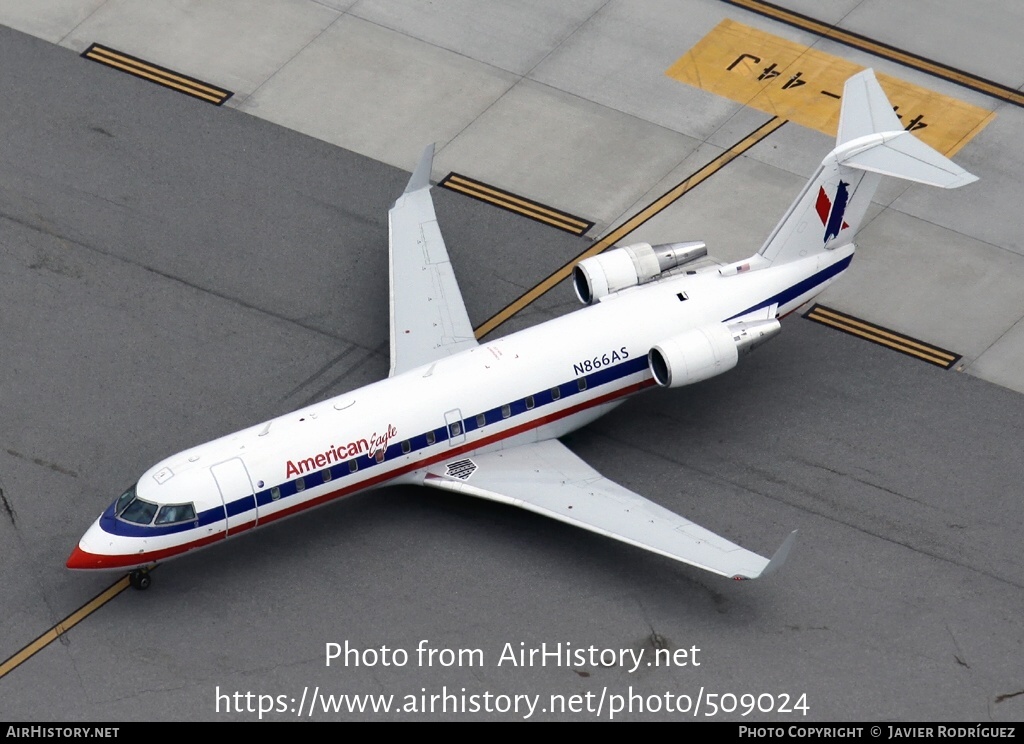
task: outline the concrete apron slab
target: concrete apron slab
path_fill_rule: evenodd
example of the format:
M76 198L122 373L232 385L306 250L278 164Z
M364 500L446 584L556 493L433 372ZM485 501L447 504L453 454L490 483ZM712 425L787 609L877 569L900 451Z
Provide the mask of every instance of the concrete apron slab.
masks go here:
M466 128L440 154L436 163L442 169L455 170L596 222L591 234L599 234L623 211L697 146L697 140L538 83L524 79Z
M107 0L20 0L14 0L0 5L0 23L23 32L57 44L77 26L104 4Z
M188 7L165 1L43 0L5 3L0 22L79 51L95 40L235 91L229 105L407 170L425 142L441 142L434 177L455 170L595 221L595 238L712 158L756 115L664 77L663 70L725 16L801 41L807 34L724 4L698 2L637 4L580 2L516 14L493 6L468 19L458 5L427 16L400 0L373 4L288 0L257 16L240 0L225 0ZM984 134L957 155L957 160L981 177L981 183L947 196L925 188L882 188L872 211L893 205L863 231L855 267L826 296L840 309L963 353L965 371L1015 389L1024 389L1020 363L1023 259L1014 207L1019 201L1021 110L1002 104ZM788 125L626 239L706 238L715 257L729 261L756 248L800 186L818 136ZM885 37L908 25L907 9L887 10L869 1L836 21L851 30L898 46L901 39ZM1008 68L996 34L997 43L958 45L952 64L996 79ZM915 15L915 52L944 60L943 23L919 25ZM999 29L1001 16L979 18L975 11L959 28ZM863 63L870 56L822 41L821 47ZM954 2L946 2L937 17L963 15ZM804 2L786 4L811 15ZM893 276L900 292L885 293Z
M241 110L409 171L428 142L447 143L489 107L519 79L514 75L346 14L307 46L242 105Z
M222 0L212 3L136 2L132 0L108 0L60 40L61 45L80 52L93 43L101 43L178 72L198 78L235 92L231 105L238 105L322 32L341 16L337 11L305 0L289 0L261 5L257 14L245 0Z

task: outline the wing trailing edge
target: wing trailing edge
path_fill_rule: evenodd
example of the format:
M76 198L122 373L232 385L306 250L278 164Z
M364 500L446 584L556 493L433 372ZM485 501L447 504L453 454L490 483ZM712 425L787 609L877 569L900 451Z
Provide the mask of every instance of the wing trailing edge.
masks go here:
M729 578L752 579L778 570L786 560L795 540L796 532L791 533L770 560L745 549L675 513L607 479L554 439L471 457L473 468L465 468L465 457L459 460L459 475L450 475L444 462L422 471L422 484L518 507Z
M476 340L436 217L429 182L435 145L430 144L425 149L406 187L389 212L389 281L391 377L477 345Z

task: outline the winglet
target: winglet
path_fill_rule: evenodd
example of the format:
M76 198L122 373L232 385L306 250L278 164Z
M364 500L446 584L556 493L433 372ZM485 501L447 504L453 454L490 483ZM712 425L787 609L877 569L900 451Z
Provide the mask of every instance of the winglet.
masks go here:
M432 161L434 153L434 143L431 143L425 148L417 165L404 191L406 194L430 187L430 178L432 166Z
M799 530L794 530L785 540L781 546L776 551L765 568L761 572L760 576L766 576L780 569L785 562L794 543Z

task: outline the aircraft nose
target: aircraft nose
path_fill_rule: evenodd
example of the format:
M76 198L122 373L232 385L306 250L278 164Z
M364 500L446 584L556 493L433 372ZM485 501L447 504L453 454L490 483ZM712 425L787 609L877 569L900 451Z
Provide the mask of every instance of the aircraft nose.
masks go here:
M76 546L73 550L66 563L66 567L70 569L87 569L100 567L100 563L97 556L89 553Z

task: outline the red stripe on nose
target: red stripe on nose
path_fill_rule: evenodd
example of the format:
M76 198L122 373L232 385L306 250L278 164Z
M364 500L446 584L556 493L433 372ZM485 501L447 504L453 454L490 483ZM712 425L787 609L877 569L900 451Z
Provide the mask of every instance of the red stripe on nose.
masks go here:
M99 555L92 554L82 550L76 545L67 561L66 566L70 569L92 569L104 567L104 557Z

